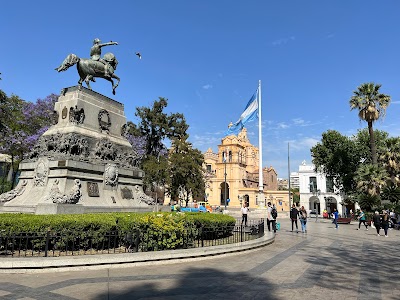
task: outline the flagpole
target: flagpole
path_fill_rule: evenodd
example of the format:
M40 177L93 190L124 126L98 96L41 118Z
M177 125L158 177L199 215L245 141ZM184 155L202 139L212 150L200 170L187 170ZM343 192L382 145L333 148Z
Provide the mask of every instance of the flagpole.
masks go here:
M290 144L288 141L288 182L289 198L289 212L291 209L291 190L290 173L290 165L289 144Z
M262 156L262 120L261 99L261 80L259 80L258 91L258 121L259 121L258 125L259 129L259 193L258 197L260 206L265 206L265 200L263 188L263 176L262 161L263 163Z

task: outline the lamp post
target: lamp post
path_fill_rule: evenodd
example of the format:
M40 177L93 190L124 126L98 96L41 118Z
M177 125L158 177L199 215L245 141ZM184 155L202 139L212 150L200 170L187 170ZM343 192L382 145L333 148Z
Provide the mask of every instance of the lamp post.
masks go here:
M226 179L227 175L226 166L226 156L227 154L226 149L224 153L223 151L224 171L224 211L226 211L227 205L227 183Z

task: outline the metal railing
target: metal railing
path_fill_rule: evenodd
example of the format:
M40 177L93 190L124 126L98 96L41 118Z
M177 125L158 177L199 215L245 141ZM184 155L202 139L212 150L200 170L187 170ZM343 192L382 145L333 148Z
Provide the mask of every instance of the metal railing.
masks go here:
M151 230L143 231L136 230L132 232L114 231L101 233L97 232L87 233L78 233L65 231L60 233L49 231L45 233L24 233L14 234L4 231L0 232L0 261L2 257L53 257L82 255L105 254L111 254L135 252L161 251L171 249L184 249L222 245L237 243L252 240L264 236L264 219L259 220L252 220L248 222L248 226L242 226L238 221L235 226L217 227L210 227L188 228L179 234L175 231L169 232L155 232Z

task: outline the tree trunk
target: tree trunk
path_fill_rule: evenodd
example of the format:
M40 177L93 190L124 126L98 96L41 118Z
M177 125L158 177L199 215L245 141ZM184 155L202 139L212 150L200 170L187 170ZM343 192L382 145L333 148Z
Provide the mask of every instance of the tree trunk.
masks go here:
M373 165L377 165L377 158L375 138L374 136L373 125L372 121L369 121L368 123L368 127L370 138L370 145L371 153L372 163Z

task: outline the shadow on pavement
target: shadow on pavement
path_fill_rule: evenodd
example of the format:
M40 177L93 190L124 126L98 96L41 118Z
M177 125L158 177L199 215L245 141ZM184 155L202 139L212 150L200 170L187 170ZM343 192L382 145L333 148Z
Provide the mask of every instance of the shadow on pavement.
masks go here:
M305 278L304 282L311 282L315 285L332 291L337 290L346 290L355 292L359 299L380 299L395 300L399 299L399 293L391 295L389 291L396 289L399 282L398 275L400 271L400 260L397 246L383 237L379 240L372 240L376 233L367 234L363 237L353 237L353 240L347 240L344 242L336 237L332 237L332 243L326 247L315 245L308 247L308 253L316 253L306 257L305 261L313 265L302 274Z
M115 300L126 299L172 299L176 300L183 299L224 299L228 300L239 299L254 299L273 300L278 298L274 296L274 286L264 279L256 276L250 276L243 272L223 272L210 268L198 269L190 268L185 273L166 275L160 275L154 279L154 275L150 277L145 276L133 276L111 277L109 293L100 294L93 299L100 300L111 299ZM135 287L125 288L127 281L135 281ZM175 283L175 287L165 287L170 285L172 279ZM154 280L153 284L148 282ZM144 280L143 284L139 283Z

